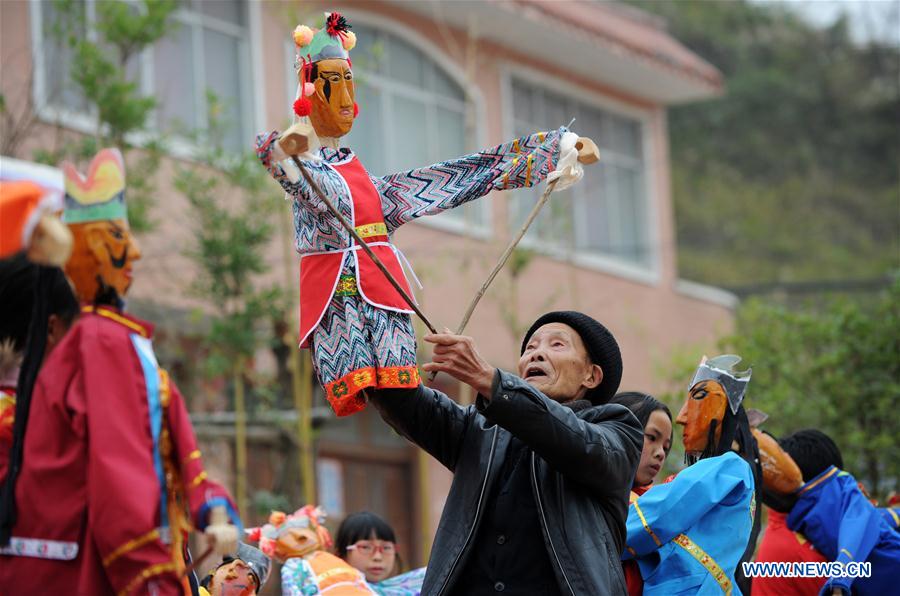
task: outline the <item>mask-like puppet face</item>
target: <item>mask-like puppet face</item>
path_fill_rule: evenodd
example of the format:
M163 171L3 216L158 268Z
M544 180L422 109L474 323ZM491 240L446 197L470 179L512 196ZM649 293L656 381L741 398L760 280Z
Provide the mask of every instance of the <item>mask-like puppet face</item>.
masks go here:
M320 548L319 536L314 529L294 527L286 531L277 539L274 554L276 559L280 561L284 561L290 558L304 556Z
M310 82L314 85L315 91L310 98L311 104L310 120L318 137L341 137L349 133L353 124L355 94L352 71L347 60L336 58L321 60L314 65L313 69L315 76Z
M243 561L236 559L219 567L215 572L209 586L210 596L253 596L257 594L258 584L255 576L248 565Z
M722 425L728 404L725 391L719 383L709 380L705 380L697 383L690 389L688 398L677 416L676 423L683 426L683 442L686 455L695 457L700 456L712 441L712 445L717 445L720 439L722 431ZM711 437L710 428L715 428Z
M65 266L65 271L74 284L79 301L92 303L99 296L114 290L120 298L125 296L132 282L132 263L141 258L141 253L131 233L127 221L122 219L69 224L74 240L73 254Z

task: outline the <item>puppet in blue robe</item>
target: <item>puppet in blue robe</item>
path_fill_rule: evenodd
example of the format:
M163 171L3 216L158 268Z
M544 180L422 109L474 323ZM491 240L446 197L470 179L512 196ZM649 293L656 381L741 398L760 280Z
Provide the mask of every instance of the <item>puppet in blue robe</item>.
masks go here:
M747 414L741 404L752 372L733 369L741 358L731 355L723 355L701 363L690 385L689 396L675 421L684 427L682 438L687 462L693 463L668 483L656 486L632 501L628 515L625 559L634 558L638 563L644 583L644 594L749 594L749 581L741 574L740 562L748 560L755 544L757 490L760 473L756 441L751 434Z
M867 595L897 594L900 577L900 534L888 524L882 511L876 508L861 492L854 476L833 466L803 486L787 519L787 525L793 531L801 533L829 560L843 563L867 561L871 563L871 578L831 577L822 588L821 594L831 595L836 587L849 594Z

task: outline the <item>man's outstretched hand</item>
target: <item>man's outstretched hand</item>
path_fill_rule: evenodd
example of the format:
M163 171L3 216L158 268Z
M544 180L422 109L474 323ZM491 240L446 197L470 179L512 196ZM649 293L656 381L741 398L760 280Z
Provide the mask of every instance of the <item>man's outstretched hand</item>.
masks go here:
M495 368L489 365L478 353L472 338L465 336L452 334L450 330L445 328L443 333L425 335L423 339L427 342L434 344L433 357L432 362L424 364L422 368L428 372L444 372L458 380L470 386L485 398L490 399Z

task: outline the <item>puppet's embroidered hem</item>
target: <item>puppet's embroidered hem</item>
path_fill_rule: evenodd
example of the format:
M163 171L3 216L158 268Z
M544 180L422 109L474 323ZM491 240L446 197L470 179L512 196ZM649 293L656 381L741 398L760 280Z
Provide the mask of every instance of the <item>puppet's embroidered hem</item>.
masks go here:
M366 405L365 398L360 392L368 387L389 388L414 388L418 386L421 380L417 366L398 366L382 368L368 367L351 372L325 386L326 396L337 416L347 416L363 410Z

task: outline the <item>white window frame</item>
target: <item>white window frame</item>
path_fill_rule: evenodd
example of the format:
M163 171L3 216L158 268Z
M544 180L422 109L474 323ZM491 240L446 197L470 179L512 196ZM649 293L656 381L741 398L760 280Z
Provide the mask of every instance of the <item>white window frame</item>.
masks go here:
M415 31L381 15L354 8L347 12L351 24L357 23L362 26L373 28L394 36L422 52L425 58L432 61L446 75L464 90L469 88L471 104L475 111L475 137L465 139L465 151L472 152L484 147L486 135L485 125L486 119L485 103L480 89L466 82L465 72L458 66L438 47ZM416 219L413 223L457 234L483 239L490 239L493 235L493 218L491 204L488 200L479 200L477 204L481 221L475 224L450 218L426 217ZM294 54L294 45L289 39L285 44L286 72L293 72ZM427 93L417 88L397 82L391 82L391 88L402 87L405 94L412 95ZM296 90L296 77L287 80L287 92L292 103ZM366 84L379 88L377 81L366 81ZM382 110L389 110L389 102L383 102ZM440 159L450 159L458 156L447 155ZM390 137L385 142L390 145ZM423 167L431 164L422 163ZM287 113L290 117L290 106ZM392 134L389 129L386 134Z
M264 120L264 88L260 81L263 74L261 22L260 5L252 0L244 0L247 12L247 24L243 27L209 16L178 9L172 16L183 25L191 27L195 78L200 81L205 81L204 65L197 50L203 43L197 25L208 27L238 38L242 72L253 73L253 85L242 86L242 113L243 133L251 134L260 129ZM32 46L33 84L32 95L38 119L46 123L62 126L84 134L93 135L97 129L97 113L80 113L65 107L51 104L47 98L42 7L48 0L30 0L30 19ZM153 46L144 49L138 57L140 68L140 90L143 95L154 96ZM194 159L199 148L188 140L172 136L165 145L172 156L185 159ZM159 133L158 116L155 110L148 119L146 131L130 134L126 139L138 147L157 138ZM202 120L206 119L205 92L196 100L195 110ZM96 16L96 0L85 0L88 22L92 23ZM88 39L96 38L96 30L89 24ZM134 0L122 0L137 5Z
M638 122L641 130L643 173L643 188L647 209L647 240L650 263L643 265L612 256L577 248L571 249L562 247L528 236L522 240L521 245L558 260L569 262L575 265L611 274L651 286L657 286L661 283L660 225L658 175L654 153L654 140L652 132L653 111L629 105L580 86L573 82L544 71L538 71L518 63L504 61L499 65L501 80L501 101L503 108L502 123L505 137L512 138L515 134L515 117L513 105L513 80L546 89L556 94L566 96L581 104ZM578 132L578 121L572 125L573 131ZM515 201L516 197L509 197L506 201ZM543 212L539 217L547 216Z

